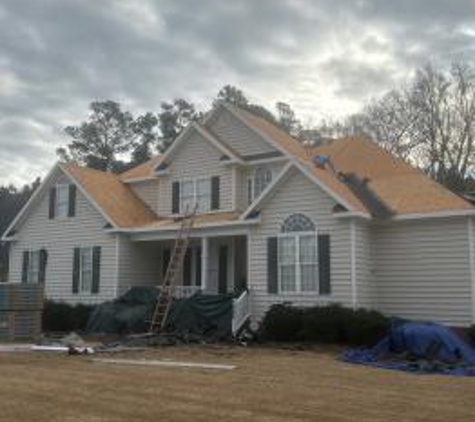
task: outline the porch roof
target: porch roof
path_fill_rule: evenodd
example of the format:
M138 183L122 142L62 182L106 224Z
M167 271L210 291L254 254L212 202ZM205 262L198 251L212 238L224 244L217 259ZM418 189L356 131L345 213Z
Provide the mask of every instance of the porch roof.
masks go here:
M223 225L228 225L233 223L240 224L251 224L256 221L248 220L241 220L240 217L241 214L236 212L218 212L220 213L199 214L194 217L194 229L198 229ZM142 232L165 231L175 230L179 229L181 222L181 218L161 218L163 219L156 220L150 223L122 229L125 231L134 232Z

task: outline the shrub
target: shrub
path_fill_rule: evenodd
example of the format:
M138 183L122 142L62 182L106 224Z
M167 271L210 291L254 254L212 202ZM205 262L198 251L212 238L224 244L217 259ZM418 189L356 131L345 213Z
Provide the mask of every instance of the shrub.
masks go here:
M344 330L345 332L343 343L355 346L371 346L377 343L388 331L390 327L390 320L379 312L363 309L358 309L355 311L350 311L347 320L346 318Z
M473 325L471 325L467 330L467 334L470 341L475 348L475 324Z
M297 341L301 330L302 318L303 313L301 309L285 304L275 304L277 305L272 305L265 315L260 327L262 336L266 340L286 342Z
M321 343L345 343L345 330L349 316L350 310L339 305L332 305L325 306L318 306L306 309L302 319L302 326L300 336L302 340Z
M43 311L42 320L42 325L43 331L56 332L80 331L85 329L90 314L95 307L91 305L84 305L82 304L72 305L62 302L46 301Z
M332 344L346 344L354 346L370 346L376 343L389 329L389 320L379 312L362 309L354 310L333 304L325 306L317 306L304 309L293 307L289 305L273 305L266 314L261 325L263 338L276 341L301 341Z

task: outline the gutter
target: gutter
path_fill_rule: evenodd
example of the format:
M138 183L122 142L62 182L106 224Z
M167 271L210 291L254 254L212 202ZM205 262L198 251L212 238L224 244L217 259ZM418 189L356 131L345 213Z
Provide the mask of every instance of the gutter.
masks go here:
M105 232L110 233L129 233L127 234L144 233L167 232L179 230L181 226L178 224L172 227L168 226L160 227L154 227L120 228L116 228L106 229ZM218 223L210 223L205 225L195 226L192 228L195 229L219 228L221 227L225 228L230 227L237 227L242 226L255 225L261 223L260 218L256 218L251 220L235 220L226 222Z

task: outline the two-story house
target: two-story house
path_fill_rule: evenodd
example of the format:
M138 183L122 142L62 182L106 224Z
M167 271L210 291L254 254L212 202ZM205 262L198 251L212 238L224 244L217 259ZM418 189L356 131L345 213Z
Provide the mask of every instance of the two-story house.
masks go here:
M347 306L374 308L388 314L411 318L433 320L454 325L468 325L475 322L474 209L472 205L366 139L346 138L313 147L306 147L272 124L248 112L222 102L209 113L201 125L193 124L186 128L165 153L120 175L97 171L69 163L57 163L2 237L11 244L9 281L44 284L48 298L75 303L98 303L118 296L134 285L159 285L163 279L180 224L175 218L197 206L198 212L176 295L188 295L198 291L216 294L248 288L253 318L259 320L271 304L287 301L299 305L337 302Z

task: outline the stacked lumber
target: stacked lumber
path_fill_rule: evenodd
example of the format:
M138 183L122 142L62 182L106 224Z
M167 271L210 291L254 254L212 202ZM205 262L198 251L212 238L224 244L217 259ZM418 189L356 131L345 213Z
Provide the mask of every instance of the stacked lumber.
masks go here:
M0 283L0 339L10 340L32 338L38 336L41 332L41 319L44 300L44 290L43 285L16 283Z

